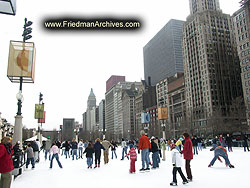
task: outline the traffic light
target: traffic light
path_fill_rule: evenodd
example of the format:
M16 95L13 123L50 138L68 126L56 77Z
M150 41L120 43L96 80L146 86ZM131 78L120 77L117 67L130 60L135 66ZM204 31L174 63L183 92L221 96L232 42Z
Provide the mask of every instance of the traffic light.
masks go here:
M25 18L24 30L22 35L23 37L23 42L24 42L29 39L33 37L30 35L32 31L32 28L28 26L30 26L34 23L30 21L27 21L27 18Z
M43 102L43 95L40 91L39 100L39 104L42 100Z

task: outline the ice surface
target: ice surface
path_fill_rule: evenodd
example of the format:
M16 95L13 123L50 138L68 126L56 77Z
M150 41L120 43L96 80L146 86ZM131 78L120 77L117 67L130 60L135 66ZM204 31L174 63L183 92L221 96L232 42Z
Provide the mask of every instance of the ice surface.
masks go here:
M129 160L125 159L121 161L121 155L122 151L120 147L117 150L118 159L111 159L107 165L103 165L103 153L101 159L101 167L96 169L87 169L86 159L85 154L83 159L75 160L67 159L63 156L59 157L64 169L60 169L55 159L53 162L53 169L49 169L49 161L44 161L44 153L41 151L41 163L36 164L36 169L32 170L30 165L28 170L27 168L22 175L17 177L12 183L12 188L42 188L46 187L61 188L83 187L106 188L120 188L137 187L150 188L154 187L161 188L170 187L169 183L172 181L172 168L170 151L166 151L166 161L161 161L160 168L149 172L140 173L139 170L141 167L141 159L139 154L136 164L136 174L129 174ZM208 168L209 163L213 157L213 152L208 149L199 152L198 157L196 154L191 162L191 166L193 177L193 182L183 185L180 177L177 173L178 187L203 188L250 188L250 183L248 183L250 163L250 152L244 152L242 148L233 148L233 152L229 152L229 161L236 167L232 169L225 167L224 159L222 164L217 160L212 168ZM185 167L183 166L182 171L186 176ZM186 163L183 160L183 165Z

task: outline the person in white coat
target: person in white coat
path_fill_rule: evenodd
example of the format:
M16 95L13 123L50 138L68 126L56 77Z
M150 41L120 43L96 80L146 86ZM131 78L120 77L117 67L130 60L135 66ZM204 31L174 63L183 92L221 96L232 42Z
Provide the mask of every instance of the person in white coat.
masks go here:
M173 167L173 172L172 170L173 176L173 182L170 183L171 186L177 186L177 177L176 179L177 171L178 171L183 181L183 185L184 184L188 183L188 181L186 177L184 175L181 169L182 163L182 155L176 148L176 146L173 142L170 146L171 150L172 161Z

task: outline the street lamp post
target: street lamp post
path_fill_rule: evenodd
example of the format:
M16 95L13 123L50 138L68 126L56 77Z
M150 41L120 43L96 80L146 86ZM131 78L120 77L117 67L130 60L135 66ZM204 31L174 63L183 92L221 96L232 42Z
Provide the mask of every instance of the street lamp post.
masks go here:
M22 90L23 77L21 75L20 78L19 83L20 81L19 91L16 97L18 101L17 106L18 104L18 110L15 117L15 125L14 130L13 143L15 143L18 141L20 141L20 147L22 147L22 126L23 128L22 121L22 115L21 111L23 99ZM30 35L32 31L32 28L30 27L32 24L32 22L27 20L27 18L25 18L24 21L25 21L24 25L23 29L24 28L22 36L23 36L23 43L24 43L29 39L33 37Z
M165 132L166 124L165 125L164 120L162 120L161 127L162 125L163 137L164 141L166 138Z
M16 97L18 101L17 106L18 104L18 108L15 118L15 124L14 128L13 143L17 143L15 142L20 141L21 146L22 144L22 121L23 115L22 117L21 109L23 100L22 89L22 77L20 77L20 86L19 91L16 96Z
M78 142L78 138L79 128L75 128L74 130L75 136L76 141Z
M103 131L103 141L105 139L106 129L102 129Z

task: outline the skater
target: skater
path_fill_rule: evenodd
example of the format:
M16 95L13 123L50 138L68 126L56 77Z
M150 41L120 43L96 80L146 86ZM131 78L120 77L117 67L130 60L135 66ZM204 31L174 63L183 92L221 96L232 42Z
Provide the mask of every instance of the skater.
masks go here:
M141 150L141 155L142 165L142 169L141 167L140 171L150 170L149 165L149 150L151 147L151 145L149 139L145 134L144 130L141 130L140 133L141 137L139 141L139 145L138 150ZM145 166L145 162L146 164L146 169Z
M105 150L105 149L101 143L101 141L98 137L96 140L96 143L94 145L95 159L95 167L93 168L100 167L101 150L101 149Z
M44 144L45 156L45 160L47 160L47 156L49 153L49 160L51 160L50 150L52 142L51 144L51 141L49 136L48 139Z
M84 158L82 156L84 144L82 138L78 144L78 146L79 158Z
M197 138L198 148L199 151L202 151L202 139L199 135Z
M186 171L188 180L191 181L192 181L192 174L190 164L191 160L193 159L192 142L190 138L188 133L183 133L184 139L185 139L184 148L181 152L183 155L184 153L185 165Z
M64 152L66 159L69 158L70 158L69 149L70 151L70 141L65 141L65 144L64 142L63 147L65 147L65 151Z
M158 159L159 155L159 151L157 143L157 139L154 137L152 137L151 140L151 147L152 157L153 165L152 169L160 168L159 167L159 161Z
M166 140L163 139L161 142L161 147L163 151L162 160L165 161L166 159Z
M113 147L113 146L108 140L104 139L104 141L102 143L103 147L105 148L104 153L104 164L107 164L109 161L109 147Z
M173 176L173 181L169 184L172 186L177 186L177 177L176 179L177 171L178 171L183 181L183 185L184 184L188 183L188 181L184 175L181 169L182 163L182 157L180 152L176 149L176 145L174 143L170 145L171 151L172 160L173 168L173 172L172 170Z
M208 166L209 167L213 166L215 162L217 159L221 161L219 157L221 156L222 157L225 159L226 166L229 166L230 168L234 168L233 164L232 166L228 158L227 152L225 148L221 146L219 146L214 149L212 148L209 150L212 151L214 150L214 157Z
M193 153L194 155L197 154L198 156L198 148L197 150L198 146L197 137L195 136L192 137Z
M51 160L50 163L50 169L52 169L53 164L53 160L55 157L60 168L63 168L60 161L59 160L59 149L54 142L53 144L52 142L52 146L50 150L50 151L52 154Z
M112 156L111 159L113 159L113 154L115 157L116 158L117 158L116 149L118 147L114 140L112 140L111 145L112 143L113 147L111 147Z
M122 140L122 144L121 142L122 146L122 159L120 160L124 160L124 155L127 155L127 144L125 140L124 139L123 137ZM128 156L127 158L129 159Z
M78 144L75 138L73 138L71 143L72 153L72 160L74 160L74 156L76 156L76 160L78 160L77 150L78 148Z
M233 152L232 147L232 139L230 135L228 134L227 133L226 139L226 143L228 147L228 151L231 152Z
M86 153L87 162L88 170L89 168L92 169L93 159L94 148L93 147L91 143L88 143L88 145L86 149L84 150L83 154Z
M126 157L130 156L130 168L129 173L131 173L131 174L136 172L135 165L135 163L137 159L137 154L133 145L132 144L128 147L130 147L129 153L124 157Z
M30 143L29 142L28 147L26 150L27 154L27 158L26 167L27 169L31 161L32 167L33 170L35 168L35 164L34 155L33 149Z
M34 162L39 162L40 160L40 156L41 146L41 142L40 144L39 139L36 139L36 143L38 147L38 157L36 161Z
M244 152L248 151L249 153L248 140L248 139L246 135L243 135L243 142Z
M9 188L11 187L12 175L12 170L14 170L12 156L13 152L12 148L11 139L10 137L3 137L0 144L0 171L1 175L0 182L0 188Z

